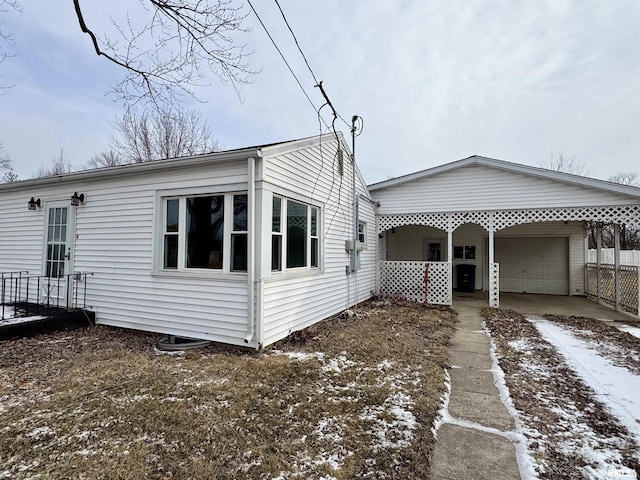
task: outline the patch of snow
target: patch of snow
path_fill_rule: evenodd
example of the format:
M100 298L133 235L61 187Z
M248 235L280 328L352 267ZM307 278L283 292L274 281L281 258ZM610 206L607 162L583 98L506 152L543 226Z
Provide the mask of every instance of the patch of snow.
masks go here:
M26 434L27 437L38 438L39 438L51 435L55 435L55 431L48 426L44 426L35 428L30 432Z
M595 391L598 398L635 438L636 442L640 445L640 377L631 373L625 368L613 365L610 360L598 353L598 345L578 338L571 332L552 322L538 318L529 318L546 341L555 346L578 376ZM580 415L572 408L554 410L566 425L575 433L563 447L569 451L579 451L586 458L592 461L594 466L585 466L585 472L593 478L616 478L610 475L625 475L617 478L638 478L635 473L620 464L620 453L614 449L621 439L598 439L593 431L587 426L580 422ZM577 445L576 437L583 441Z
M374 451L383 448L390 448L397 449L409 446L414 436L413 432L418 424L413 414L410 409L413 405L413 401L410 396L398 391L389 395L385 400L383 405L372 407L366 407L360 415L360 420L368 420L374 422L371 432L378 441L378 444L373 447ZM387 419L391 416L391 420Z
M506 384L504 372L499 366L497 352L495 343L493 339L489 334L483 321L484 328L490 340L490 354L492 361L492 366L491 371L494 378L494 383L498 389L502 403L504 404L509 414L514 418L515 426L515 438L512 440L515 445L517 462L522 479L531 479L538 478L533 457L531 455L527 438L524 434L523 426L519 415L512 401L509 390ZM531 348L527 344L522 347Z
M640 338L640 329L639 327L635 327L628 325L616 325L616 327L620 330L628 333L638 338Z
M569 365L596 393L601 401L606 404L614 415L620 420L621 424L626 426L635 437L638 444L640 444L640 377L631 373L628 369L614 365L607 359L597 353L598 346L579 339L570 332L555 324L546 320L534 320L533 322L544 339L555 346L563 355Z
M356 362L347 359L345 355L339 355L338 357L329 359L322 367L322 372L333 372L338 374L342 373L342 370L355 366Z

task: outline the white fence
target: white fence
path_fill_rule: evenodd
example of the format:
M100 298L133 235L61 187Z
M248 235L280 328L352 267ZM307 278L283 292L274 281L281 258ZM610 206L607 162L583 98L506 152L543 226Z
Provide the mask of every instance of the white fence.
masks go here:
M640 265L640 250L620 250L620 265L633 265L637 266ZM614 264L614 248L606 248L601 250L601 264ZM587 263L597 263L597 249L588 249Z
M380 295L400 295L410 300L421 302L425 302L425 269L428 269L428 288L427 303L438 305L452 305L451 263L445 262L401 261L382 261L380 265Z
M621 265L618 272L620 289L620 309L638 316L640 307L639 301L640 299L640 267L636 266ZM602 264L600 270L600 301L615 308L616 301L615 282L616 270L614 265ZM598 270L596 264L592 263L588 263L585 268L587 296L591 299L597 301L598 299Z

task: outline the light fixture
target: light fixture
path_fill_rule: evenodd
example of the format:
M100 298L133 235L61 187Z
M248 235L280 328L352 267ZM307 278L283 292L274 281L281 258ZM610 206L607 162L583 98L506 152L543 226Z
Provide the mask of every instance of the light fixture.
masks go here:
M85 197L84 193L78 194L78 192L74 192L74 193L71 198L71 205L74 206L78 206L85 201Z
M32 198L28 201L28 209L32 211L34 211L39 207L41 206L41 201L38 197L38 199L35 199L34 197L30 197Z

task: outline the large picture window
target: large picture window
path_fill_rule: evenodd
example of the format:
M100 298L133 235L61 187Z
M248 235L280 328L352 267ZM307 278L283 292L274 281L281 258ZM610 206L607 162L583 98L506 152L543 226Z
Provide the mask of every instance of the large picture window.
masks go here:
M282 271L283 267L287 269L308 268L317 268L320 264L320 241L319 232L320 212L319 208L289 199L274 196L272 212L272 258L272 271Z
M179 271L197 269L247 272L247 194L220 194L216 195L199 195L167 198L163 198L162 270L175 270Z

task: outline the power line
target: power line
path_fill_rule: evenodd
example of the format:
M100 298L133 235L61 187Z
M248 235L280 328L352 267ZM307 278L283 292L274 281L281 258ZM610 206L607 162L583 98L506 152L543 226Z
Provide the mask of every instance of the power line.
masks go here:
M319 83L302 49L301 48L296 36L293 31L278 1L279 0L274 0L282 16L284 21L288 28L294 40L296 45L302 56L314 80L316 85Z
M246 0L255 15L274 46L280 55L282 59L307 99L316 113L320 113L309 96L296 75L280 49L266 27L262 20L253 6L250 0Z

